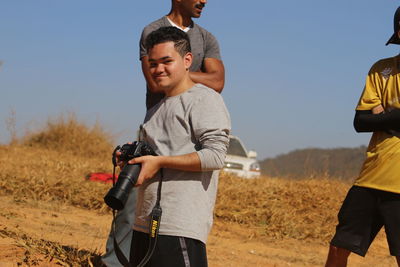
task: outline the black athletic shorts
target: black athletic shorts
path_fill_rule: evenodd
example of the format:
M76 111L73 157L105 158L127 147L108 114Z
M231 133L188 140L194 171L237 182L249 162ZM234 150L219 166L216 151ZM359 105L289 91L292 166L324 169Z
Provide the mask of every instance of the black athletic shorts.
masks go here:
M331 242L331 245L349 250L364 257L370 245L381 228L384 225L391 256L400 256L400 194L392 193L384 191L361 187L353 186L349 191L343 203L338 215L339 222L336 228L336 233Z
M184 237L161 235L159 235L155 249L149 261L145 266L150 267L208 267L207 261L206 248L205 244L198 240ZM133 266L137 266L141 261L147 252L149 240L149 235L138 231L133 231L133 236L130 255Z

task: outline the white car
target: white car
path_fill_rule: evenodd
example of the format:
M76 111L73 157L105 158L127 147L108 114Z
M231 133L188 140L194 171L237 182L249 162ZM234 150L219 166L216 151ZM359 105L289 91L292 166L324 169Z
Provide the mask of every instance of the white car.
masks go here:
M260 166L257 160L256 161L257 153L251 150L247 151L245 147L239 138L235 136L230 136L230 141L226 157L224 166L223 171L227 173L232 173L240 177L247 178L256 178L260 176Z

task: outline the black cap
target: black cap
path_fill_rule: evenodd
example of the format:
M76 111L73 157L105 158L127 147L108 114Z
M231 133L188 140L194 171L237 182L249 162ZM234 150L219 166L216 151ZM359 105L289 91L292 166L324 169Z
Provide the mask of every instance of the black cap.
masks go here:
M398 33L400 29L400 7L398 7L394 15L394 33L391 37L387 42L386 45L390 44L400 44L400 40L398 36Z

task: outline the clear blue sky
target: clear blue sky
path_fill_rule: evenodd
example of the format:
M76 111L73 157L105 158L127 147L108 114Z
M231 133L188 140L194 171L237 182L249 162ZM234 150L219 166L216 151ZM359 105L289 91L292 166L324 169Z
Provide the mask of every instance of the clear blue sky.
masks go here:
M378 59L395 55L400 51L397 45L384 46L393 31L393 15L398 5L398 1L355 0L317 1L267 1L263 0L243 1L210 0L204 9L202 17L195 21L215 35L219 41L226 70L226 85L222 95L231 113L233 133L241 138L249 148L257 151L260 159L286 153L292 150L310 147L332 148L337 147L353 147L368 143L370 134L356 134L352 126L354 109L363 88L366 75L371 65ZM131 140L145 113L145 84L138 57L138 43L142 27L165 14L170 10L170 0L120 0L116 1L104 0L0 0L0 60L4 62L0 69L0 143L7 143L10 138L5 122L13 109L16 113L18 135L22 136L26 129L40 129L50 117L55 117L64 112L74 111L80 120L91 125L97 120L108 130L116 135L116 143L124 143Z

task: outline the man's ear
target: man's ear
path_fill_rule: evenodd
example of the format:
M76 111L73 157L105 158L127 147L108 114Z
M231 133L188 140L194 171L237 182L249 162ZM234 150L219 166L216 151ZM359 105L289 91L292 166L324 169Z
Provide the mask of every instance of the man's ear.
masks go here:
M186 54L183 59L184 60L184 64L186 69L189 69L191 65L193 60L193 56L191 52L190 52L186 53Z
M400 29L397 33L398 38L400 39Z

